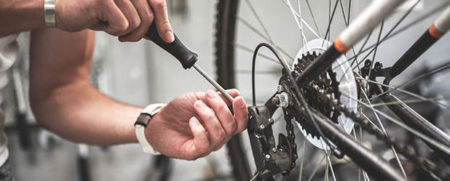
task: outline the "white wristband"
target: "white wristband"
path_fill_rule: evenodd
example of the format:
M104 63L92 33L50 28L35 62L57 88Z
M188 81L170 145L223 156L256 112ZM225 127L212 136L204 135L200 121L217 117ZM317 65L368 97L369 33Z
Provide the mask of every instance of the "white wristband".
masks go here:
M141 113L135 123L136 136L144 152L156 155L156 154L160 154L160 153L153 149L154 148L150 145L145 136L145 131L146 127L150 121L160 110L165 104L152 104L145 107L145 108Z

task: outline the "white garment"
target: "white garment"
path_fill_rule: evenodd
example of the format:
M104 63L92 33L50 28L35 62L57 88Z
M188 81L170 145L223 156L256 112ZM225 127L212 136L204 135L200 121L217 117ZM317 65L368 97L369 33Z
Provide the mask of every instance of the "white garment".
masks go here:
M17 41L18 34L12 35L4 37L0 37L0 106L3 101L3 97L2 92L8 82L10 78L8 71L12 66L16 60L18 56L19 47ZM4 164L8 157L7 143L6 136L4 130L4 125L5 121L3 111L0 107L0 166Z

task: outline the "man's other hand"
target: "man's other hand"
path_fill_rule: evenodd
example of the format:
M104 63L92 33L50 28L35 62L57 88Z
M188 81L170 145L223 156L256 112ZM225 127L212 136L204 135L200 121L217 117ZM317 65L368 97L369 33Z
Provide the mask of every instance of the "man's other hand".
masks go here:
M118 36L120 41L139 41L145 34L152 23L155 22L160 36L163 40L169 43L174 40L172 28L169 23L166 2L165 0L55 0L55 6L57 27L66 31L79 31L87 28L100 31L104 31L114 36Z
M221 95L213 91L184 94L174 99L153 118L146 130L146 136L152 146L158 151L168 156L182 159L193 160L207 155L211 152L219 149L234 135L241 132L246 128L248 119L248 112L246 104L243 98L239 96L238 90L229 90L230 95L236 98L231 104ZM234 116L230 111L227 105L232 104Z

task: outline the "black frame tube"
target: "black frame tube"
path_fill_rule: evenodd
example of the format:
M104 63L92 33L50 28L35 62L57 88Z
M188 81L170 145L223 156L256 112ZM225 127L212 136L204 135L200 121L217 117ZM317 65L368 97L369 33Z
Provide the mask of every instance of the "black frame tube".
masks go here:
M390 94L386 94L380 98L385 102L398 102L398 104L391 104L387 106L396 115L406 124L411 127L416 129L422 133L434 139L447 146L450 146L450 137L447 135L434 125L424 118L410 107L401 100L395 96ZM430 144L427 144L439 154L444 161L450 164L450 156L434 146Z
M333 142L339 149L349 157L372 177L376 180L381 180L388 181L392 180L399 181L403 181L406 179L398 173L395 168L394 168L385 160L357 142L340 128L337 126L330 120L315 109L311 108L312 113L313 111L313 116L323 132L328 136L327 138Z
M406 52L397 60L391 68L389 72L389 76L388 79L390 80L395 77L401 73L415 61L419 57L435 43L439 38L434 37L431 35L429 30L427 30Z

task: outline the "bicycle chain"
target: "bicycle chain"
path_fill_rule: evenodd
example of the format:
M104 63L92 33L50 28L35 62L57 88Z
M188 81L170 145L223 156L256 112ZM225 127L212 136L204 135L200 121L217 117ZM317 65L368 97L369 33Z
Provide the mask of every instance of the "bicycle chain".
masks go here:
M419 158L417 155L413 154L411 150L407 149L406 144L405 146L401 146L392 139L386 135L381 131L374 125L370 123L370 121L364 118L358 113L354 111L351 111L337 99L333 98L330 94L325 94L325 91L321 89L317 86L313 86L314 89L323 101L336 109L341 112L346 116L350 118L357 123L365 130L369 133L375 136L379 139L385 142L386 145L394 146L393 147L396 151L404 156L410 160L416 165L420 166L423 169L432 173L436 175L440 178L444 178L444 180L450 180L450 175L447 175L444 173L439 172L437 166L431 161L426 158Z
M290 164L291 169L295 168L296 164L296 161L295 161L298 157L297 150L297 146L295 142L295 137L293 124L292 122L293 116L289 115L287 111L285 110L284 109L284 114L286 122L287 138L290 143L291 147L291 166Z

